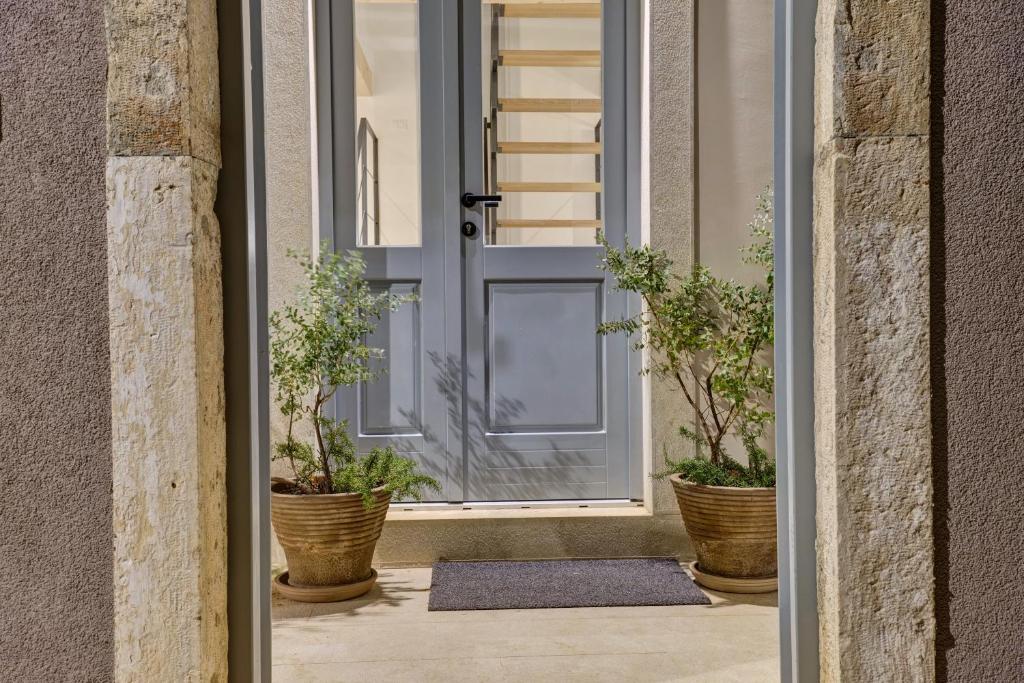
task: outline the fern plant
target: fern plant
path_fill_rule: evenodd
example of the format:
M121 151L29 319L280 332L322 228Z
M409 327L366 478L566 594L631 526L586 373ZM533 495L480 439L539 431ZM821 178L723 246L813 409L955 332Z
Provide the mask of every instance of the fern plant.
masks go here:
M649 361L644 371L672 380L696 415L694 427L681 426L680 435L697 446L697 457L668 461L669 469L655 476L679 473L694 483L742 487L775 486L775 463L759 443L775 416L769 407L775 381L770 353L774 340L774 277L771 187L758 196L755 216L749 226L754 240L745 250L744 261L759 266L765 274L762 282L748 286L714 276L706 266L698 265L685 277L671 275L672 262L665 252L648 247L616 249L604 242L606 254L602 267L613 275L618 289L639 293L644 303L643 311L634 317L602 324L599 329L602 334L623 333L637 336L636 350L647 349ZM741 464L726 451L725 440L728 435L738 436L747 453L748 465Z
M336 421L325 413L339 386L371 381L379 375L384 352L365 343L383 315L415 300L413 296L400 296L374 290L364 278L365 264L357 252L338 255L325 246L318 260L291 253L302 264L305 280L295 301L287 304L270 316L270 364L276 404L289 420L285 440L275 445L273 460L285 460L291 465L293 480L277 482L296 494L359 493L368 508L373 504L372 489L381 488L399 497L420 499L423 488L440 489L436 480L417 472L415 462L398 454L391 448L377 448L360 456L347 433L347 422ZM295 425L305 418L312 422L315 445L295 437Z

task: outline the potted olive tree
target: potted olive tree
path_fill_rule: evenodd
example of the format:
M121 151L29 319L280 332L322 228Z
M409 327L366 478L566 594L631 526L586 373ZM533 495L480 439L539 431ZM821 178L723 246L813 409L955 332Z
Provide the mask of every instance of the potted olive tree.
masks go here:
M286 461L291 465L292 479L273 479L271 515L274 529L287 557L288 570L275 580L279 591L288 598L315 603L353 598L370 590L377 577L370 563L392 496L418 498L423 487L438 489L437 481L417 472L414 461L398 455L390 447L359 454L348 435L346 423L331 417L331 400L339 386L374 380L384 352L367 346L365 341L385 312L394 310L411 299L373 290L363 277L364 264L357 252L339 255L323 248L317 262L300 256L306 278L296 300L270 315L271 373L277 406L289 419L285 441L275 444L273 459ZM301 420L311 421L314 443L298 439L294 428Z
M777 588L775 481L775 463L761 443L775 416L770 408L774 379L771 351L774 340L773 293L772 195L770 188L758 197L756 216L750 225L754 241L743 260L763 268L763 281L748 286L716 277L700 264L684 276L671 275L671 261L665 253L648 247L617 249L607 246L603 267L615 277L618 288L640 294L645 306L636 317L604 324L600 332L637 334L635 348L648 350L645 371L671 381L692 409L696 419L680 428L680 436L694 446L694 457L667 458L669 470L655 475L669 478L698 560L691 567L697 581L708 588L732 592L768 592ZM745 463L728 452L727 447L740 443L745 453Z

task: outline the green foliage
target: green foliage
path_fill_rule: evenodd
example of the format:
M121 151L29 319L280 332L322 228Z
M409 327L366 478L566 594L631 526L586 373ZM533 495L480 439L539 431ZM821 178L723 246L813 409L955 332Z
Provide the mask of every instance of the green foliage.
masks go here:
M747 286L716 277L702 264L683 276L672 274L672 263L665 252L646 246L619 250L603 242L607 254L602 267L614 276L618 288L641 294L645 309L635 317L605 323L598 328L602 334L621 333L636 337L635 349L648 351L648 363L644 371L674 381L697 415L694 428L682 427L681 437L698 445L698 457L670 463L670 472L678 472L698 483L732 486L774 486L774 464L759 442L775 417L769 407L775 381L770 351L774 341L774 281L772 192L770 187L758 197L755 216L749 227L754 241L745 250L744 260L764 270L764 282ZM750 464L745 467L727 454L722 442L730 433L741 438Z
M412 460L397 455L391 448L376 449L363 456L357 454L344 422L336 423L323 412L339 386L371 381L381 373L383 352L364 343L384 314L415 299L374 290L363 277L365 266L357 251L338 256L324 245L319 261L290 253L303 265L305 282L294 302L287 304L270 316L271 341L270 345L271 375L275 389L275 402L288 419L286 440L275 445L274 460L287 460L293 469L293 489L298 493L361 493L367 506L372 505L371 489L381 487L400 497L419 497L422 488L440 489L435 479L417 473ZM295 439L294 426L303 419L311 419L317 446Z
M321 417L321 433L330 465L330 492L323 485L325 478L321 463L310 444L293 440L277 444L275 459L285 459L291 462L294 474L293 490L298 493L344 492L361 494L365 507L373 507L373 489L382 488L398 498L412 498L420 501L423 488L440 491L438 483L430 477L417 472L415 464L411 459L397 455L392 448L375 448L365 455L359 456L348 434L346 421L337 423Z

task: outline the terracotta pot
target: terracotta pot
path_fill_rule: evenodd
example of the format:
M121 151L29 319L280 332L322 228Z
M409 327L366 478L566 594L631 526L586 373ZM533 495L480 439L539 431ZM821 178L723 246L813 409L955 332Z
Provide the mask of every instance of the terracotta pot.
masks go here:
M294 587L335 586L365 582L372 576L371 562L376 543L379 539L390 502L390 494L381 489L374 490L375 502L371 509L366 509L359 494L298 495L280 492L288 487L275 483L272 487L271 519L276 535L285 552L288 566L288 584Z
M697 555L698 581L709 588L741 592L745 581L753 593L774 590L777 584L776 488L740 488L699 485L682 479L680 475L670 475L670 480L674 489L685 527ZM724 580L713 586L714 577L720 577Z

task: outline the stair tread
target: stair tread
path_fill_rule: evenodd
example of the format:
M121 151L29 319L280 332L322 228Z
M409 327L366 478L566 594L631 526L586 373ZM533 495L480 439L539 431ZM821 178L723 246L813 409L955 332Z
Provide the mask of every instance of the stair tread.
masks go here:
M498 98L499 111L508 112L569 112L598 113L602 112L601 99L597 98Z
M499 50L499 58L501 66L577 67L601 67L601 55L600 50Z
M602 228L602 221L599 219L523 219L499 218L496 225L501 228Z
M498 4L502 5L502 16L510 18L600 18L601 4L593 2L565 3L506 3L499 0L491 0Z
M600 154L602 151L600 142L537 142L515 141L498 142L498 152L505 154Z
M601 192L601 182L519 182L499 181L498 188L500 192Z

